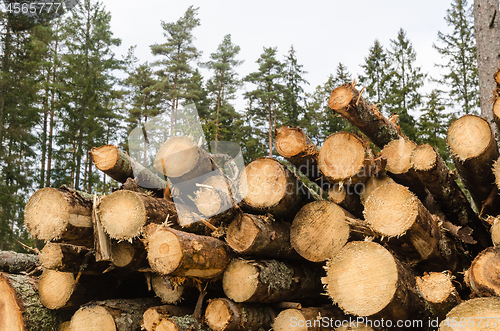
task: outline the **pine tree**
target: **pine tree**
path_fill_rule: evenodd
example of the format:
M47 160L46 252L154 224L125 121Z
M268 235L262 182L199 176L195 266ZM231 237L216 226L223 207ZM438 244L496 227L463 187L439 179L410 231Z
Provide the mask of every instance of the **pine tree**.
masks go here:
M453 0L451 8L447 10L447 14L445 18L446 24L454 29L449 35L438 31L438 44L433 45L436 50L440 53L445 61L445 64L437 64L438 67L443 68L445 72L438 82L449 87L448 94L453 104L460 109L457 111L462 114L476 114L479 106L478 76L476 46L475 42L473 12L472 6L469 6L466 0Z
M415 120L411 114L421 103L421 96L419 89L423 84L425 76L421 71L421 68L415 65L416 58L416 54L411 43L407 38L404 30L400 29L396 39L391 41L390 60L391 66L387 76L389 80L389 87L386 98L386 105L390 113L396 113L399 117L399 124L404 134L408 136L411 140L416 140L417 135L416 124Z
M160 82L156 85L156 89L163 93L165 100L169 105L171 112L170 134L173 136L176 124L176 114L179 107L185 99L196 97L188 87L194 72L191 63L200 56L200 53L193 44L194 39L193 32L194 28L200 25L200 21L197 17L198 9L190 6L186 11L184 15L175 22L168 23L163 21L161 23L166 41L162 44L155 44L150 47L153 55L162 57L163 58L155 63L158 68L157 74L160 78Z
M278 119L278 114L277 109L280 103L284 87L282 84L283 70L283 64L276 59L277 48L265 48L257 62L259 65L258 71L248 74L243 80L255 85L255 89L245 93L245 97L249 102L250 124L255 127L257 135L265 137L263 128L262 128L267 118L268 128L268 135L269 156L272 157L273 151L273 140L272 136L274 127ZM279 119L281 122L281 115Z
M231 35L227 34L219 45L216 52L210 54L210 60L203 64L207 68L213 72L212 76L207 83L207 89L209 100L209 111L204 117L206 124L210 123L211 125L205 125L209 133L210 141L234 141L236 131L232 129L235 121L241 116L236 111L231 102L236 99L236 92L242 85L235 68L243 63L243 61L235 59L240 50L239 46L233 44L231 40Z
M365 86L368 96L374 103L379 104L379 108L382 112L385 109L384 104L385 103L386 91L388 87L388 78L387 74L390 65L388 57L379 40L375 40L374 45L370 48L368 57L365 58L365 63L361 66L364 70L364 74L359 77L361 83Z
M305 110L303 105L305 100L304 90L302 85L308 83L303 76L308 73L302 69L303 65L298 64L294 49L292 45L285 59L283 76L285 88L284 90L281 110L285 119L286 123L292 126L298 126L301 116L303 116Z

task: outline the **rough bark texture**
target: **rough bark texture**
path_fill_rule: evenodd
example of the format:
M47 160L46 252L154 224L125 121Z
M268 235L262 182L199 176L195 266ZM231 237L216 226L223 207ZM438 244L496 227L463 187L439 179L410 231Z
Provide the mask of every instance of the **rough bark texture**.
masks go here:
M426 302L427 307L433 315L441 320L445 318L447 313L453 308L461 302L460 296L452 282L453 281L453 277L450 272L431 272L421 277L417 277L416 280L417 289L419 293Z
M191 308L183 306L164 305L162 306L157 306L148 308L143 314L143 318L141 324L141 328L147 331L155 331L162 320L174 316L184 316L192 312Z
M500 316L500 298L496 297L489 298L477 298L466 301L460 304L451 310L446 317L446 319L440 323L439 331L460 331L464 330L471 331L494 330L498 329L498 316ZM464 320L467 327L464 327ZM467 326L467 321L471 324Z
M226 243L218 239L211 237L197 235L176 230L162 226L152 224L145 229L148 254L148 260L153 270L158 273L179 276L206 278L214 278L222 273L230 261L233 255L232 251Z
M475 294L479 296L500 296L500 284L498 276L498 271L500 268L500 247L489 247L479 254L474 260L465 275L465 281Z
M44 307L40 301L37 290L38 284L38 278L30 276L9 274L0 272L0 314L1 318L0 327L0 331L52 331L67 317L64 312L50 310Z
M142 299L123 299L100 301L93 301L81 307L72 317L69 331L105 330L114 331L123 331L140 330L141 321L144 313L149 307L158 305L158 301L152 298L146 298Z
M224 273L223 280L223 288L225 293L228 298L236 302L256 302L269 303L283 301L292 301L317 296L321 291L320 277L322 272L312 265L302 263L282 262L275 260L261 260L249 261L241 259L235 259L229 265Z
M271 328L274 319L276 315L272 307L267 305L257 304L247 304L237 303L225 298L219 298L211 301L208 305L205 312L205 319L209 327L214 331L257 331L261 329L267 330Z
M243 200L244 206L251 212L262 214L270 213L277 218L284 219L290 219L303 205L312 200L307 189L303 185L299 178L278 161L272 158L262 157L253 160L246 166L240 177L238 185L238 193Z
M62 187L58 189L52 188L44 188L37 191L31 196L26 205L25 210L25 225L30 233L34 238L47 241L52 240L59 240L66 243L91 247L93 246L92 232L93 233L91 216L92 212L92 201L88 195L84 197L81 193L66 187Z
M14 274L16 273L29 272L31 271L40 265L38 255L34 254L27 254L19 253L12 251L0 251L0 271Z
M310 308L288 309L281 311L274 321L273 326L273 331L287 331L291 329L314 331L321 331L331 329L331 328L324 326L324 322L323 318L327 318L329 322L332 320L346 320L345 315L336 307L308 307ZM335 325L334 323L327 325Z
M259 215L241 214L228 226L226 234L226 241L233 250L242 255L261 256L276 258L296 259L300 258L299 254L294 250L290 242L290 224L285 222L276 221L269 215Z
M474 26L477 52L481 114L491 124L493 123L492 102L491 104L492 94L496 84L494 79L494 75L497 69L500 58L500 21L499 0L474 0Z

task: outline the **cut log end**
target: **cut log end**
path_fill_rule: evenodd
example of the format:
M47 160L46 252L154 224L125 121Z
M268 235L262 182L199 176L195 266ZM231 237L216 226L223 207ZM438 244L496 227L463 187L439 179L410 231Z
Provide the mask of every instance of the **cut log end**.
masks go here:
M491 144L493 138L490 127L487 121L478 116L472 115L465 115L452 123L448 130L447 143L452 154L462 162L469 159L477 157L484 153Z
M498 123L498 121L500 118L500 98L496 98L496 99L493 105L493 115L496 122Z
M410 158L411 165L415 170L422 171L428 171L432 169L436 166L437 161L437 157L436 153L434 149L431 145L427 144L418 145L414 150L411 155L411 160Z
M496 247L500 246L500 219L497 219L490 229L492 241L495 247L496 245Z
M39 294L41 303L46 307L50 309L58 309L65 306L68 301L69 301L75 286L75 279L72 273L53 271L55 270L46 269L42 274L39 281Z
M90 330L95 331L113 331L117 330L114 319L110 313L107 309L101 306L95 305L97 306L90 306L79 309L73 316L71 320L70 327L69 331L86 331Z
M112 262L115 266L120 267L125 267L129 265L133 260L135 253L135 249L133 245L127 241L120 241L122 242L115 243L111 246L111 250Z
M414 224L418 215L418 199L409 189L401 185L393 183L380 186L372 192L365 202L365 206L364 213L366 221L370 224L375 231L384 236L393 237L402 235Z
M291 329L291 325L293 320L295 326L292 329L298 331L307 331L310 329L306 325L307 322L311 323L313 321L307 321L307 317L303 315L299 309L286 309L278 314L274 322L273 326L273 330L278 331L287 331Z
M369 316L377 313L384 309L392 300L397 288L398 278L398 272L397 265L391 253L379 244L372 242L350 242L342 250L327 263L327 276L322 280L326 285L326 290L329 295L339 306L343 310L347 313L359 316Z
M215 299L210 302L206 309L205 316L208 325L212 330L217 331L222 331L227 330L227 325L233 321L235 317L233 314L233 310L229 308L227 300L221 299Z
M441 331L453 331L466 330L470 331L491 330L495 330L499 327L495 320L500 314L500 298L496 297L491 297L489 298L478 298L465 301L454 308L447 314L446 319L441 322L439 329ZM472 327L470 324L465 327L460 322L456 323L452 322L461 320L474 321Z
M293 128L282 126L278 131L275 144L277 150L279 154L286 158L290 158L296 156L307 148L307 139L301 128Z
M333 110L341 110L347 108L353 99L355 95L354 89L351 84L345 84L341 86L336 88L332 92L328 101L329 107Z
M395 183L393 179L386 175L382 175L378 176L371 176L365 184L364 188L365 189L360 192L360 199L363 204L364 204L366 200L375 189L386 184L393 183Z
M466 281L471 288L477 295L484 296L500 296L500 281L498 276L500 267L500 247L490 247L481 252L474 260L471 265L471 266L466 274Z
M236 302L245 302L256 292L258 284L259 272L258 268L247 261L236 259L231 262L224 273L223 280L223 286L224 292L227 296L229 298Z
M39 258L40 262L44 268L56 270L62 266L62 261L64 257L62 250L60 245L48 242L44 247L39 254Z
M226 240L231 248L237 252L244 252L248 250L254 243L261 231L255 224L250 215L246 214L242 214L239 219L234 221L228 226L226 234Z
M171 138L164 143L160 148L156 156L154 163L154 168L167 176L177 178L189 173L198 163L200 156L198 146L188 137L180 136Z
M452 280L449 274L440 272L433 272L420 277L416 277L416 283L418 287L419 291L424 299L429 302L434 303L442 303L446 301L451 294L455 292L455 289L453 285Z
M156 296L160 298L163 303L174 304L180 301L182 297L184 290L184 286L176 284L173 279L167 276L158 275L154 274L152 277L151 283L154 293L155 291Z
M158 231L148 237L148 259L153 270L161 274L169 274L178 268L181 262L183 254L181 245L176 235L169 231Z
M495 177L495 182L498 188L500 189L500 158L493 163L493 166L492 171Z
M347 193L344 185L334 185L328 190L328 194L329 200L337 204L339 204L345 200Z
M385 145L380 154L387 157L387 162L386 169L394 174L399 174L406 173L411 167L410 158L412 153L416 147L415 143L409 140L404 138L400 138L400 139L392 141Z
M92 148L91 152L94 163L98 169L104 172L114 168L119 158L118 147L111 145L106 145L96 148Z
M0 323L0 330L4 331L19 330L24 330L25 328L23 320L23 307L19 307L18 301L16 297L15 290L11 287L6 279L0 275L0 315L2 318L2 323Z
M320 150L318 157L318 166L322 173L332 182L336 182L343 181L355 176L363 169L365 158L365 149L361 140L353 134L345 132L338 132L328 137L324 142Z

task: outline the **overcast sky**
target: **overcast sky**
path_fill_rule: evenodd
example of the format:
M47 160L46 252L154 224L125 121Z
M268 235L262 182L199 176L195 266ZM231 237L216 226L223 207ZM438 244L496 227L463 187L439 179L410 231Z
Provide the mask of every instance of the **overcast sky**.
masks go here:
M347 1L343 0L315 1L283 1L279 0L229 1L196 0L191 1L149 0L139 2L128 0L104 0L105 8L112 13L111 25L115 36L122 39L122 44L116 51L119 56L124 55L130 46L137 45L136 55L141 62L155 60L150 51L150 45L165 42L160 21L173 22L179 19L190 5L199 7L199 16L201 25L194 30L195 46L203 52L202 61L208 60L210 53L214 52L226 34L231 34L233 43L242 47L238 58L245 61L238 69L241 78L258 68L256 61L265 47L278 47L279 57L282 60L292 44L299 62L308 73L306 77L310 84L305 91L312 91L316 86L325 82L330 73L334 73L339 62L343 62L355 77L362 72L361 65L375 39L379 39L385 48L389 48L391 39L395 39L400 28L405 30L417 53L417 64L421 65L424 72L437 76L434 64L441 58L431 45L437 41L437 31L447 32L451 30L444 21L446 11L450 6L451 0L428 0L412 1L390 0L367 0Z

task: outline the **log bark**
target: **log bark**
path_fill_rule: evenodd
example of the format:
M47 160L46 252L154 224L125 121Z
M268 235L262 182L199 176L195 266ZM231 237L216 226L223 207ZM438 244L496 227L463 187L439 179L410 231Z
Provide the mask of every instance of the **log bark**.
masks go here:
M226 241L231 248L240 255L261 256L275 258L296 259L300 259L300 255L294 250L290 242L290 224L285 222L276 221L269 215L262 215L240 214L228 227L226 233Z
M346 185L340 185L340 182L330 186L328 190L328 199L333 202L340 206L352 214L359 218L363 217L362 213L364 208L361 202L359 194L365 191L366 183L359 183L350 186Z
M326 286L326 292L332 299L345 313L357 316L368 316L374 319L389 319L393 321L406 319L410 317L414 319L421 318L425 315L423 304L415 291L415 276L386 249L377 243L365 241L355 241L349 243L326 264L327 276L321 280Z
M92 201L83 196L78 192L66 187L62 187L58 189L54 188L43 188L37 191L31 196L26 205L24 214L25 218L24 224L32 236L37 239L48 241L58 240L67 243L89 247L93 247L93 233L91 213L92 213Z
M238 186L238 194L244 202L244 206L251 212L262 214L270 213L277 218L284 219L290 219L301 207L312 199L308 192L297 177L278 161L272 158L262 157L253 160L246 166L239 179Z
M351 133L345 132L338 132L327 137L322 146L318 156L318 165L321 172L329 182L334 184L339 182L349 185L359 183L364 183L370 177L384 170L386 164L386 160L382 158L375 158L373 151L357 136Z
M232 251L227 244L220 240L212 237L202 236L184 232L161 226L151 225L145 229L149 262L153 271L162 274L167 274L177 276L197 277L208 279L216 277L221 274L229 263L233 255Z
M225 293L228 298L236 302L254 302L269 303L283 301L290 301L317 296L322 290L320 279L321 271L317 269L312 265L302 263L282 262L275 260L261 260L249 261L241 259L234 259L229 265L225 271L223 277L223 288Z
M56 329L59 324L67 317L64 312L50 310L43 306L39 298L37 290L38 286L38 278L31 276L9 274L0 272L0 314L1 318L0 327L0 331L43 331Z
M48 242L41 251L39 257L40 263L44 268L64 272L76 273L80 272L88 274L100 274L109 267L109 263L105 262L96 262L92 251L85 247L66 244Z
M335 325L335 320L345 320L346 318L342 311L336 307L308 307L310 308L288 309L281 311L274 321L273 326L273 331L287 331L291 329L310 331L316 331L331 330ZM324 322L326 318L328 322Z
M432 272L424 274L424 276L416 278L417 289L419 293L426 302L427 307L433 315L441 320L445 318L447 313L461 302L461 299L455 287L452 282L453 278L450 272Z
M148 308L143 314L143 318L141 324L141 328L147 331L156 331L158 326L163 319L167 319L173 316L184 316L191 313L192 309L188 307L169 305L165 305L161 306L157 306Z
M323 200L312 202L301 208L295 217L292 224L290 234L290 240L293 247L303 258L313 262L321 262L333 257L347 242L350 233L350 229L346 218L355 218L333 202Z
M163 191L167 186L166 181L143 166L117 147L112 145L105 145L97 148L92 148L90 152L95 165L97 168L115 180L121 183L126 183L128 178L134 178L138 186L152 191L160 197L163 197Z
M328 187L327 181L322 176L319 170L317 162L317 158L320 148L313 143L300 127L281 126L277 131L275 144L277 152L291 163L310 180L323 188Z
M257 331L262 328L262 329L267 330L271 328L274 319L276 315L272 307L267 305L257 304L247 304L237 303L225 298L219 298L211 301L208 305L205 312L205 319L209 327L214 331Z
M19 253L12 251L0 251L0 271L9 273L14 274L18 273L29 272L37 268L40 264L39 260L38 255L34 254L27 254Z
M500 247L489 247L479 254L474 260L465 275L465 280L467 284L476 295L481 296L500 296L500 283L498 280L498 272L500 269Z
M141 321L144 313L150 306L158 305L158 301L152 298L145 298L141 299L126 299L99 301L93 301L81 307L72 317L70 325L70 331L104 330L109 331L119 331L140 330Z
M470 331L493 330L498 329L498 316L500 316L500 298L496 297L492 297L488 298L477 298L465 301L460 304L451 310L446 317L446 319L439 324L439 331L453 331L466 330ZM464 325L464 321L467 326L465 329ZM468 326L467 323L471 323Z
M497 194L493 195L493 200L486 203L492 191L496 187L494 183L495 179L491 170L494 162L499 156L498 149L491 129L487 121L475 115L465 115L452 123L448 130L447 143L457 171L464 185L468 190L480 214L487 214L495 216L500 213L500 200Z
M128 240L140 236L142 228L146 225L152 223L161 224L167 220L172 223L176 224L177 220L177 213L174 202L169 201L161 198L157 198L140 193L131 191L121 190L123 191L117 191L106 197L102 201L99 206L99 211L102 224L106 231L112 239L121 240Z

